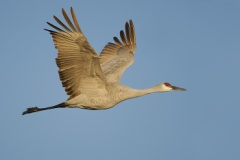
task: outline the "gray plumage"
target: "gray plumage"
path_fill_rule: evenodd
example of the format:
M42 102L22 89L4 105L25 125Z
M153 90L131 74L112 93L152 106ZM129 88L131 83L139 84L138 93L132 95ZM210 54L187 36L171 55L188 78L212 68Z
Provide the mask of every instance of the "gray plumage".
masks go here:
M55 16L53 16L54 18L63 29L60 28L48 22L49 25L57 31L45 29L45 30L49 31L52 36L55 46L58 51L58 56L56 59L56 63L59 69L59 76L63 86L69 98L64 102L54 106L43 108L34 107L32 108L28 108L23 114L31 113L49 109L60 108L79 108L97 110L110 108L127 99L133 98L156 92L165 92L175 90L180 90L184 91L185 89L173 86L166 82L160 84L148 89L140 90L130 88L124 85L120 84L120 80L124 72L134 61L134 56L136 49L136 36L133 21L131 20L125 24L125 33L122 29L120 32L121 41L116 37L113 38L116 43L109 43L105 46L100 55L93 49L84 35L79 25L73 9L71 7L71 12L73 23L67 15L64 9L62 9L62 13L68 25L68 27Z

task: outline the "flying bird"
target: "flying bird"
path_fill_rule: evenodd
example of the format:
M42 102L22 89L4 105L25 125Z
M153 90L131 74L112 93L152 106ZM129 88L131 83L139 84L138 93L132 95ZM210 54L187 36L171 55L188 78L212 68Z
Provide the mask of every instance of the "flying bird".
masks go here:
M56 63L59 69L58 71L61 82L66 92L69 97L65 102L52 106L44 108L33 107L26 110L22 114L27 114L40 111L58 108L79 108L93 110L99 110L108 109L127 99L143 96L155 92L167 92L176 90L185 91L186 89L174 86L167 82L162 83L147 89L140 90L131 88L120 83L120 80L124 72L129 66L133 64L136 47L136 35L133 21L131 20L125 24L125 32L121 29L120 34L121 41L118 37L113 37L114 43L108 43L99 55L92 47L83 33L80 27L73 9L71 6L71 13L72 19L71 21L63 8L62 11L63 16L68 25L66 25L55 16L52 16L62 28L62 29L48 22L46 23L55 30L44 29L52 35L55 47L58 51L58 56L56 59Z

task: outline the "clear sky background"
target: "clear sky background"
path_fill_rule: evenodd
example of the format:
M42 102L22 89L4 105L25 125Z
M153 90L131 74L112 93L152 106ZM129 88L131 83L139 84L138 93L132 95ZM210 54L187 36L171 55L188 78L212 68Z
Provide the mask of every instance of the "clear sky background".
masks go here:
M240 0L234 0L151 0L143 1L137 0L103 1L29 1L25 0L17 1L2 0L0 4L1 34L0 32L1 60L0 66L1 80L0 153L0 159L5 160L67 160L161 160L240 160L240 155L240 35ZM109 42L113 42L112 37L119 36L119 31L124 28L125 22L132 18L135 25L137 36L137 51L135 55L135 63L125 73L120 82L134 88L144 89L165 81L177 86L187 88L187 92L157 93L123 102L111 109L102 111L92 111L80 109L56 109L23 116L20 114L28 107L45 107L57 104L64 101L68 98L59 79L55 62L57 54L51 37L43 28L51 28L45 23L48 21L56 24L52 17L54 14L62 20L61 8L65 8L68 13L71 6L73 7L77 16L82 29L93 47L99 52Z

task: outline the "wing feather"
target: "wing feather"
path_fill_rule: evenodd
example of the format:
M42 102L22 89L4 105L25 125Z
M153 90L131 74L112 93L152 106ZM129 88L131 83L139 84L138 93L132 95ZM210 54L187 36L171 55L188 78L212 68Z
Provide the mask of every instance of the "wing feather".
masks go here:
M113 37L114 40L118 46L123 47L123 45L117 37Z
M120 36L124 45L124 46L128 46L129 43L128 42L126 39L126 37L123 30L120 31Z
M63 27L63 28L69 32L71 32L71 30L64 24L55 16L52 17Z
M70 8L71 12L72 18L76 27L77 27L77 31L82 33L81 29L78 22L77 18L72 7L71 6L71 10Z
M91 46L82 32L73 9L71 7L71 11L73 22L73 24L66 13L64 9L62 9L62 13L66 22L67 22L68 26L67 26L55 16L54 17L55 21L64 29L60 29L60 28L48 22L46 23L57 31L48 30L52 36L53 40L55 43L55 47L58 51L58 56L56 59L56 63L59 69L58 73L63 86L65 90L69 96L69 100L83 93L88 94L92 92L92 86L100 86L102 87L96 88L96 92L98 89L98 93L103 93L103 94L107 93L105 86L107 82L106 78L102 71L99 60L99 56L96 52Z
M62 13L66 21L73 31L77 32L77 30L76 29L67 15L64 9L62 9Z
M117 37L113 37L115 43L109 43L105 46L100 55L100 61L103 71L106 76L108 81L111 82L119 82L122 75L127 68L133 63L134 59L134 54L136 50L136 38L134 26L132 20L128 21L130 22L126 22L125 27L125 34L123 30L120 31L121 42Z

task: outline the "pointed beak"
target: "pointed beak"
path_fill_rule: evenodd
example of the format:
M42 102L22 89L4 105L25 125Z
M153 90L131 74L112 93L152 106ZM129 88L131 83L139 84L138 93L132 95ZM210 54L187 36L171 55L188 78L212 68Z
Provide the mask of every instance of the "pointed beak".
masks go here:
M173 90L186 91L186 89L174 86L171 86Z

